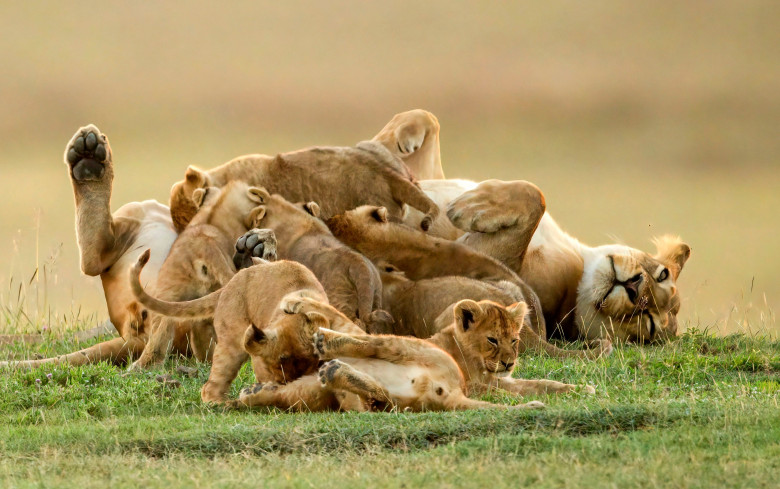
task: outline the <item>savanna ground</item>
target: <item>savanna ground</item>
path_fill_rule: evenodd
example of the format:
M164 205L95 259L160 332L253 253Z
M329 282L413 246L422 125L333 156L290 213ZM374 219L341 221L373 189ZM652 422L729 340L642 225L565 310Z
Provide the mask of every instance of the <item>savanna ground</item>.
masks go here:
M269 5L253 2L212 5L108 2L81 4L5 2L0 5L0 148L0 175L4 184L0 233L0 334L45 332L48 345L0 345L0 359L66 352L75 347L72 331L92 327L106 317L99 280L80 275L73 226L72 192L62 160L64 144L77 127L92 121L110 136L116 163L114 206L151 197L163 201L188 164L210 167L246 152L275 153L314 144L351 144L375 134L394 113L414 107L430 109L441 119L443 166L448 177L528 179L543 188L550 211L566 230L590 245L618 240L648 250L653 234L679 233L694 249L680 279L683 337L664 347L620 347L611 358L591 364L524 357L519 375L594 383L599 393L545 398L548 410L533 413L341 414L226 413L199 405L197 392L209 369L200 365L198 379L182 378L180 389L164 389L154 377L173 372L180 358L146 375L121 376L123 369L104 365L0 375L0 486L132 486L237 485L240 481L281 486L374 485L497 486L760 486L774 484L779 452L777 308L780 298L777 210L780 206L780 34L776 1L653 2L635 6L615 1L576 5L566 2L520 4L433 2L291 2Z

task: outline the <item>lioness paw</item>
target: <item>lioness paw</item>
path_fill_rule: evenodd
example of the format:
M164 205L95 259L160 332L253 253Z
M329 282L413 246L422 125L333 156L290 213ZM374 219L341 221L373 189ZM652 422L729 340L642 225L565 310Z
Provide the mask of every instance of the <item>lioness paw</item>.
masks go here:
M250 395L255 394L261 390L262 390L264 384L262 383L256 383L251 386L245 388L240 391L240 398L243 398Z
M584 393L592 395L596 393L596 388L590 385L583 385L582 388Z
M106 166L110 159L111 152L107 137L94 125L90 124L79 129L67 144L65 152L65 160L69 167L72 178L78 182L97 181L101 180L105 174Z
M276 261L276 256L277 242L273 230L267 229L259 229L255 228L250 230L239 238L236 242L235 247L236 251L233 257L233 262L237 270L250 267L254 264L253 258L258 258L268 261Z
M588 343L590 347L598 356L605 357L610 355L613 351L613 347L612 342L608 339L595 339Z

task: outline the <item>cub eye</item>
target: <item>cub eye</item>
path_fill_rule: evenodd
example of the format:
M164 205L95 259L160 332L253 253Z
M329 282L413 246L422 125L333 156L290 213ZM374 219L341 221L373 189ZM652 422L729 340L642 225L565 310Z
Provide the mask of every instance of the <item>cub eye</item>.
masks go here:
M665 267L659 275L657 279L658 282L662 282L668 279L669 275L669 270L666 268Z
M513 346L517 344L519 342L519 338L516 338L512 340L512 344Z
M490 343L495 346L498 346L498 340L492 337L488 337L487 339L489 343Z

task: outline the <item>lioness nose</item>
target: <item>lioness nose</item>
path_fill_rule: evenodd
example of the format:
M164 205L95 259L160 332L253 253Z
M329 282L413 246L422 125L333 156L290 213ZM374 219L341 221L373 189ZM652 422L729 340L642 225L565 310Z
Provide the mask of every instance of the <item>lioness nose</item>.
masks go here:
M501 362L505 369L510 369L514 364L514 362L503 362L503 361Z
M627 294L630 301L635 304L639 293L639 287L643 279L641 274L637 274L637 275L626 281L621 284L625 289Z

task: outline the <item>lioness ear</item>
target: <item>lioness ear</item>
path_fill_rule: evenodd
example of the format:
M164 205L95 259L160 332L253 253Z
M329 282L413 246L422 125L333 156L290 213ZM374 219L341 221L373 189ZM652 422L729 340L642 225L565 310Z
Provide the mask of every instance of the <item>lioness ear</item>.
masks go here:
M528 311L528 305L524 302L518 302L511 305L506 308L507 312L516 320L522 323Z
M265 188L259 187L250 187L247 191L248 198L256 203L263 204L270 200L270 194Z
M259 348L267 345L270 337L262 330L253 324L249 324L251 325L246 329L244 337L244 349L251 354L257 352Z
M250 211L250 212L246 219L245 225L250 229L257 228L261 227L260 223L266 214L266 206L258 206Z
M379 207L371 210L371 217L377 221L384 223L388 222L388 210L384 207Z
M470 327L474 324L476 320L483 312L478 303L472 300L465 299L458 302L454 308L454 314L456 323L464 332L469 330Z
M206 173L194 166L189 166L185 173L185 180L192 185L198 187L205 187L208 180L208 176Z
M653 241L657 249L656 259L666 265L671 271L674 278L677 279L681 270L689 258L691 253L691 248L678 237L666 235L659 238L654 238Z
M319 218L320 214L320 206L315 202L309 202L305 204L304 203L303 207L306 212L315 217Z

